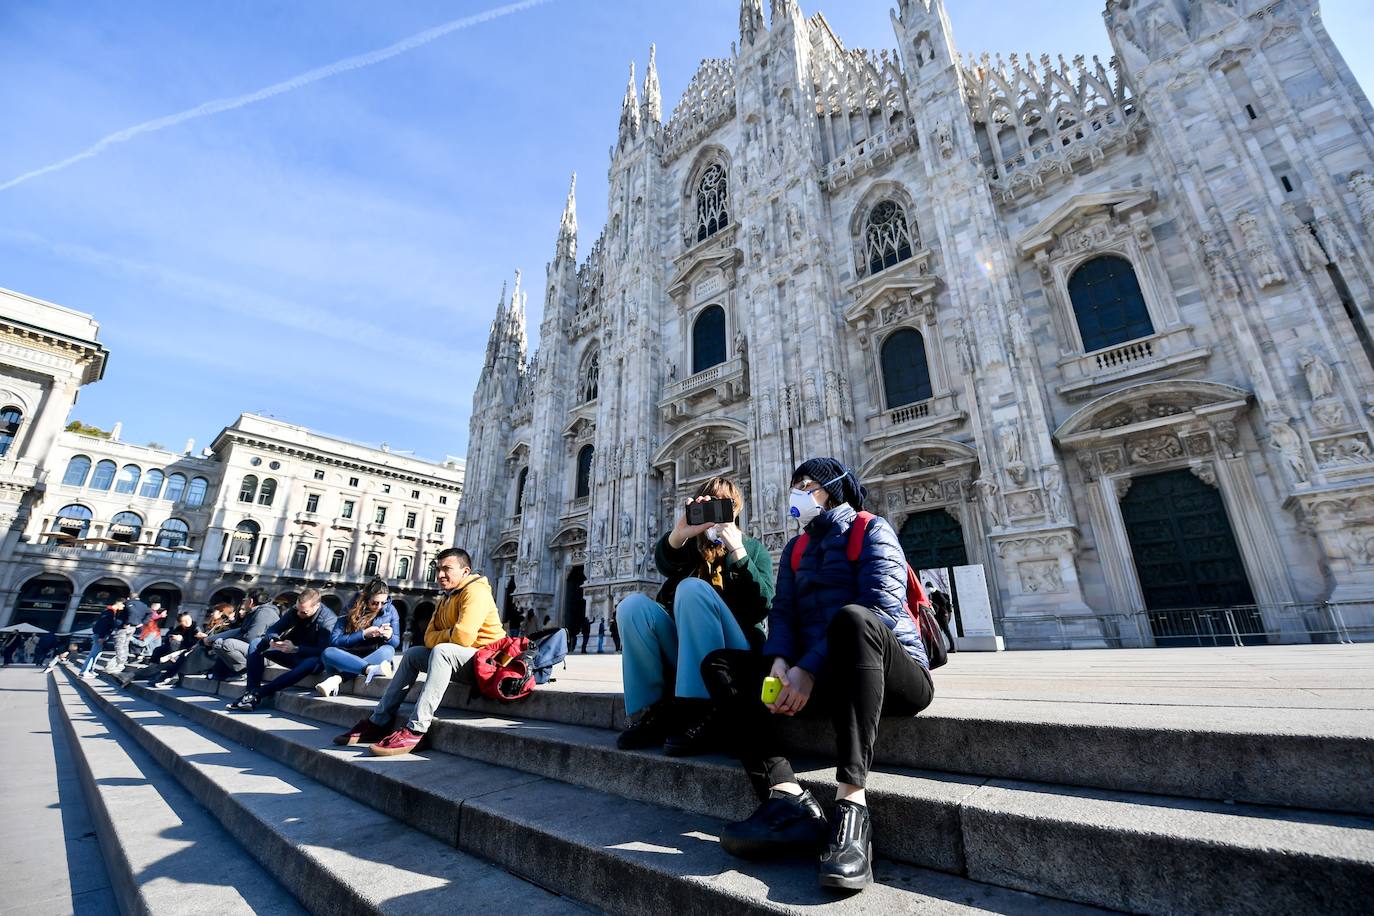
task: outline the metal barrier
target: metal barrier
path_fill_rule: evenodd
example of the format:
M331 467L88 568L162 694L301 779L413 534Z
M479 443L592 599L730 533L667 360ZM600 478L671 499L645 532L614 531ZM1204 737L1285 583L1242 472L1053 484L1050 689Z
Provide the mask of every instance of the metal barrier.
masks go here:
M1374 602L1317 602L1221 607L1205 607L1082 615L1034 615L1005 617L1000 620L1002 635L1008 648L1130 648L1200 646L1238 647L1284 643L1346 644L1374 640ZM1372 623L1348 625L1347 616Z

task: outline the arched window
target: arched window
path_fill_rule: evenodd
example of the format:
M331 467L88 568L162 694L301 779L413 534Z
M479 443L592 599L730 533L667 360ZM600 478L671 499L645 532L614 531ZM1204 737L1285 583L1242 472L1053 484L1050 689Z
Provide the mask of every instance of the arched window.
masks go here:
M77 538L85 537L91 524L92 512L89 508L78 504L72 504L64 507L56 514L53 530Z
M246 503L252 503L257 495L258 479L256 475L248 474L242 480L238 498L239 502Z
M12 446L22 422L23 414L19 408L10 405L0 412L0 456L6 455Z
M102 460L96 466L90 485L91 489L108 491L112 486L117 469L116 464L110 460Z
M913 237L904 209L891 200L882 200L874 206L865 224L864 235L864 252L869 274L875 274L912 257L914 247Z
M365 561L364 576L376 576L379 565L379 556L375 553L369 553Z
M398 562L397 571L397 579L408 579L411 574L411 566L412 562L410 557L401 557Z
M69 461L62 481L63 485L84 486L91 467L91 459L84 455L75 455Z
M156 542L158 546L169 548L185 547L189 541L189 527L187 523L177 518L170 518L163 522L160 528Z
M693 348L692 375L724 362L726 358L726 338L725 315L723 308L716 304L703 309L694 322L692 336Z
M231 536L229 553L231 562L240 563L253 563L259 542L260 528L257 523L251 520L245 520L237 525Z
M202 477L195 477L190 483L185 502L188 507L198 507L203 505L208 492L208 481Z
M272 505L277 487L277 480L268 478L263 480L258 498L258 504L262 506L270 506Z
M1091 259L1077 268L1069 279L1068 290L1085 351L1089 352L1152 335L1154 328L1135 272L1129 261L1117 256L1104 255Z
M108 535L111 540L124 544L136 544L140 539L143 520L138 514L131 512L119 512L112 518L108 531ZM122 552L131 552L131 548L125 547L113 547L110 549Z
M887 410L928 399L933 395L923 338L919 332L910 328L901 328L887 337L880 350Z
M343 573L344 567L346 560L346 552L342 549L335 549L331 555L329 569L330 573Z
M159 497L165 480L165 474L162 470L153 469L148 472L145 477L139 492L140 497L157 499Z
M114 493L125 494L132 494L136 492L141 475L141 468L131 464L123 467L120 472L114 489Z
M522 515L523 505L526 485L528 477L528 467L523 467L520 472L517 479L514 515L518 516Z
M437 577L437 563L432 559L428 564L426 575L426 582L435 582Z
M305 570L308 554L308 547L304 544L298 544L293 550L292 556L290 562L290 568L294 570Z
M728 202L728 176L723 164L716 162L708 166L698 183L696 194L697 232L696 241L701 242L729 225Z
M582 369L579 375L579 403L585 403L597 399L599 392L599 353L598 349L592 349L584 358Z
M179 473L174 473L168 476L164 493L164 498L171 502L176 502L182 499L186 492L187 480L185 476Z
M584 446L578 453L575 491L575 498L589 498L594 450L593 446L589 444Z

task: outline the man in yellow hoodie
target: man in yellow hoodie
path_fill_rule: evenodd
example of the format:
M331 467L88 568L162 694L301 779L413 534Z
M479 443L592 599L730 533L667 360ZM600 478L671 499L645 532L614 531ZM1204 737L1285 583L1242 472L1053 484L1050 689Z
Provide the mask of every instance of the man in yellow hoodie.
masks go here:
M450 548L437 554L436 581L445 592L425 631L424 644L412 647L404 653L389 686L373 712L333 741L338 745L369 744L369 752L380 757L406 754L420 746L449 684L456 678L461 682L471 683L471 660L479 648L506 636L487 578L472 572L470 555L462 549ZM421 672L426 672L426 680L411 717L403 727L392 730L396 713Z

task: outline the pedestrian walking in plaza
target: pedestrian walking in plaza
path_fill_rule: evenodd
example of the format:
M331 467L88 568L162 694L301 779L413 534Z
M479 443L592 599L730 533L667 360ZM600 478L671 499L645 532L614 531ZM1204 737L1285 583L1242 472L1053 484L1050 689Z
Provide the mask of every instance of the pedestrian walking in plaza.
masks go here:
M618 737L617 744L622 750L663 746L670 755L683 756L710 752L720 740L721 719L700 674L702 662L713 651L725 648L755 654L765 640L762 624L767 617L774 589L771 559L763 544L743 534L737 524L744 500L737 484L727 476L709 479L681 509L674 527L659 540L655 550L655 565L666 580L654 598L635 593L623 599L615 611L624 645L622 664L626 713L640 717ZM715 498L731 501L734 521L688 524L687 514L692 503L708 503Z
M4 666L7 666L13 662L15 654L18 652L22 644L22 637L18 634L11 634L6 638L3 649L4 650L0 650L0 657Z
M117 616L122 608L122 602L115 602L104 610L91 626L92 636L91 643L87 652L86 659L78 675L86 679L94 679L97 660L118 624Z
M334 613L322 604L320 592L312 587L300 592L294 608L281 615L268 629L249 654L246 665L247 687L243 694L227 707L233 711L252 711L262 700L297 683L307 676L320 670L322 653L329 646L336 621ZM266 665L270 660L289 669L268 683L263 683Z
M32 664L38 664L38 658L37 653L40 640L37 634L32 634L25 642L25 646L24 650L25 660Z
M77 642L70 642L64 650L54 655L44 669L43 674L49 672L58 665L68 660L77 654L79 650Z
M128 663L131 641L153 618L153 611L149 605L139 599L137 593L132 593L128 598L116 603L119 608L116 627L112 639L115 655L113 662L105 667L106 673L115 674L123 670Z
M368 684L376 676L390 677L393 672L393 660L400 643L400 627L399 614L391 601L386 583L376 578L361 592L348 612L337 619L333 629L330 646L322 653L322 662L326 677L315 686L316 693L324 697L336 696L345 679L350 679L363 674Z
M472 659L479 648L506 637L488 579L471 570L471 556L461 548L448 548L437 555L436 581L444 593L424 635L424 644L411 647L403 654L388 688L372 713L333 740L338 745L368 744L372 755L387 756L406 754L421 746L446 690L451 682L472 683ZM393 728L397 712L422 672L427 676L411 717L401 729Z
M819 880L823 887L858 890L872 882L872 830L865 789L881 716L914 716L929 705L935 693L918 627L907 608L907 570L905 557L892 526L874 515L858 520L866 491L849 469L835 459L812 459L799 466L790 480L790 514L802 525L804 541L796 537L784 547L762 656L727 648L709 655L701 668L708 691L727 709L733 745L762 804L749 818L723 826L721 847L737 857L756 858L820 853ZM834 728L838 761L835 813L829 824L817 800L798 782L788 761L781 754L775 724L777 716L829 715ZM775 678L779 691L772 703L761 702L760 689L765 675ZM860 523L862 542L857 561L849 560L851 528Z
M926 581L925 586L927 595L931 601L934 615L938 624L948 643L948 652L952 653L957 651L955 640L950 628L950 624L952 616L952 603L949 595L942 590L934 587L932 583Z

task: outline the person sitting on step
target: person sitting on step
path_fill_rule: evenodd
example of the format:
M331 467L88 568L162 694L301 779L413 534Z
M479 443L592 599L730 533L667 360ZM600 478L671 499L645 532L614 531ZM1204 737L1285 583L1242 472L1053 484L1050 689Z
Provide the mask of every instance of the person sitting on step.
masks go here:
M866 493L851 471L833 458L817 458L799 465L791 480L790 512L808 537L793 569L792 552L799 547L796 537L784 548L762 656L727 648L711 654L702 664L703 679L711 696L721 704L740 759L762 804L747 820L726 824L719 835L724 850L747 859L821 852L819 877L822 887L860 890L872 881L871 824L864 790L881 716L913 716L931 704L934 690L918 626L906 609L907 567L893 526L877 516L868 519L857 561L849 561L849 535ZM828 714L834 726L838 763L835 814L829 825L815 797L800 785L779 748L775 717ZM782 687L774 702L765 705L760 698L763 677L775 677Z
M227 680L245 671L249 656L269 630L282 616L280 608L271 601L269 593L264 589L253 589L241 601L238 609L239 621L235 626L213 635L207 644L207 649L214 659L214 664L209 673L213 679Z
M215 636L225 631L238 626L241 620L235 607L227 602L220 602L212 606L202 625L196 627L192 639L184 639L181 647L184 651L168 656L161 662L153 666L147 675L147 682L150 687L166 686L174 682L180 687L183 676L205 674L217 663L217 659L210 651L209 645Z
M413 646L402 655L389 686L373 712L348 731L332 739L339 745L368 744L370 753L379 757L406 754L421 747L449 684L455 680L464 683L472 683L472 660L479 648L506 637L488 579L472 571L470 554L459 548L449 548L436 555L436 580L444 594L431 617L421 645ZM409 720L402 728L393 728L397 712L421 673L426 673L425 683Z
M294 610L289 610L274 623L249 655L247 663L247 689L238 699L227 705L230 710L250 711L256 708L262 700L320 670L322 652L329 646L336 620L334 612L322 605L320 591L308 587L299 593ZM262 683L266 664L269 660L289 669L266 684Z
M625 707L628 714L642 713L637 721L618 737L617 746L623 750L663 746L669 755L684 756L709 752L717 741L719 721L701 675L701 662L709 653L724 648L753 657L764 642L762 627L774 593L771 558L762 543L741 533L738 523L743 501L739 487L728 477L712 477L684 506L673 529L661 538L655 550L655 564L666 580L654 600L643 594L628 595L615 610L621 644ZM728 499L733 506L732 521L688 524L687 507L714 499Z
M326 676L315 687L316 693L323 697L336 696L344 680L364 674L369 684L376 675L390 677L393 671L393 659L400 644L400 629L399 614L390 600L388 586L380 579L374 579L360 593L347 613L339 617L334 626L330 646L324 650L321 658Z

